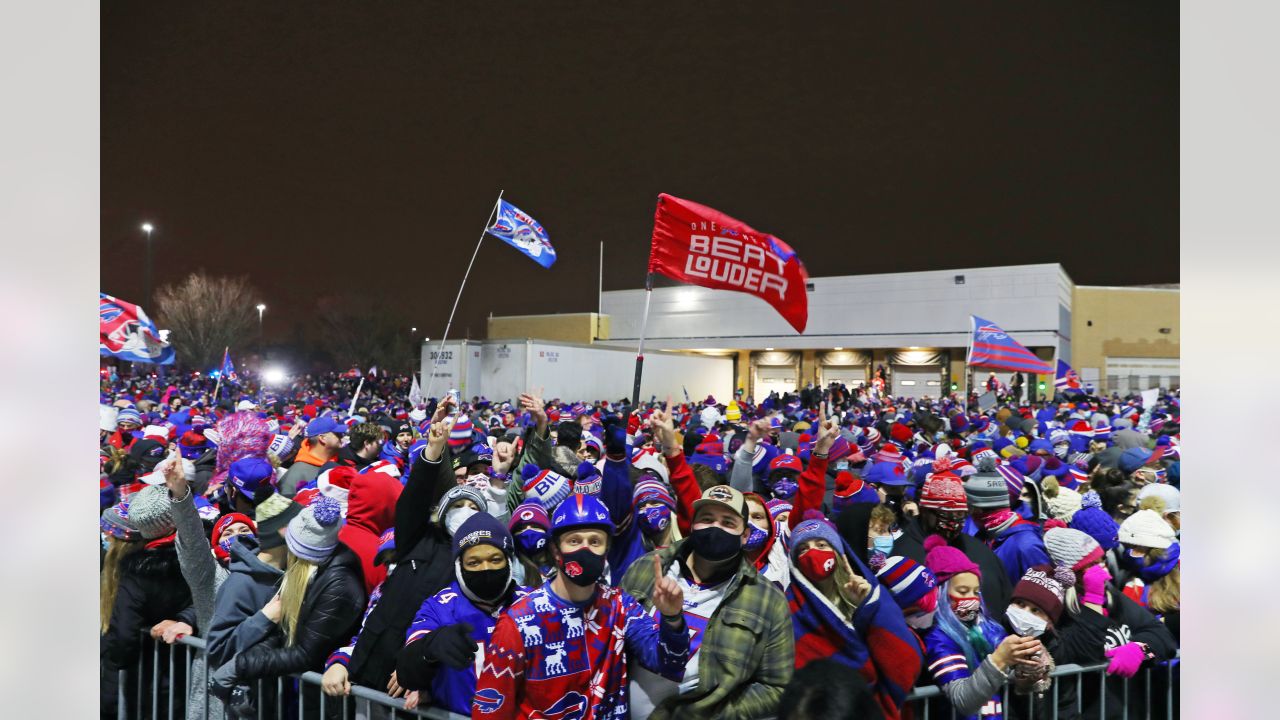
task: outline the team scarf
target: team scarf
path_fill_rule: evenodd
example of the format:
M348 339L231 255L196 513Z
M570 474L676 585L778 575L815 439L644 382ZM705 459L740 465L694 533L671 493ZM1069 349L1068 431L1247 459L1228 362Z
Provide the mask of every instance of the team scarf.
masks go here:
M831 602L798 571L792 571L792 581L786 593L792 617L797 670L814 661L829 658L857 669L870 686L885 717L892 720L902 717L901 709L907 695L912 690L923 663L923 649L917 636L906 624L900 610L876 578L845 545L842 550L853 568L871 583L870 592L848 620L839 613Z

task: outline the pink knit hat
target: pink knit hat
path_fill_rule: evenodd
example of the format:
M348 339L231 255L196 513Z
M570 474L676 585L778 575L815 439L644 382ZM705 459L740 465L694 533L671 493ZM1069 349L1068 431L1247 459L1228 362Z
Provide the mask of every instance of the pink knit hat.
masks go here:
M926 551L926 567L933 572L939 583L945 582L955 575L966 572L972 573L981 579L981 572L978 565L959 550L948 545L945 539L938 535L931 535L924 541L924 547Z

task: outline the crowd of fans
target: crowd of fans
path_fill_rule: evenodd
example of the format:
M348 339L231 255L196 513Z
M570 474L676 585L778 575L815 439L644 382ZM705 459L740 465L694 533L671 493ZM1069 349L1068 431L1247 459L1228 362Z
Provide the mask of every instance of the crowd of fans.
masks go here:
M526 393L506 401L447 396L413 405L409 378L368 378L351 408L355 379L309 375L279 389L216 382L206 377L106 376L100 389L102 716L114 717L121 693L135 718L136 675L118 688L117 670L136 667L147 632L160 644L198 635L207 645L194 664L186 711L190 718L249 717L276 705L317 707L307 693L341 697L357 685L475 718L733 718L910 717L912 687L937 684L930 710L963 718L1099 717L1142 712L1163 701L1165 691L1129 692L1126 680L1157 666L1175 681L1179 630L1180 400L1081 396L1026 403L1011 396L985 412L955 397L914 401L887 396L884 386L808 388L783 396L683 402L571 402ZM1057 665L1106 663L1106 682L1051 674ZM321 687L255 680L321 671Z

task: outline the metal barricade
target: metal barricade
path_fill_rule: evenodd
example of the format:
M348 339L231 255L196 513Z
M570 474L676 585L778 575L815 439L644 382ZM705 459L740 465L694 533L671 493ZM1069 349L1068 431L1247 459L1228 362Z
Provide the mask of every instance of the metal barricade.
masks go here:
M203 669L193 677L192 668L194 661L205 657L205 640L188 635L171 645L155 640L144 630L137 667L131 670L121 669L118 676L117 720L185 720L194 687L199 688L202 710L193 716L207 720L209 716L209 678L216 668L209 668L207 662L201 662ZM403 698L392 698L385 693L353 684L349 696L338 698L326 696L321 688L322 674L315 672L306 672L296 675L254 681L255 716L259 720L292 717L340 718L344 720L395 720L421 718L436 720L466 720L466 716L429 706L406 710ZM129 706L130 678L136 684L132 715Z
M1084 666L1072 664L1059 666L1049 673L1054 682L1041 699L1034 694L1017 694L1007 682L1001 692L1003 707L999 709L1005 718L1045 720L1059 720L1062 692L1074 693L1074 715L1090 719L1107 717L1108 676L1106 672L1109 662ZM1132 679L1110 677L1111 687L1120 686L1120 717L1124 720L1175 720L1179 717L1176 690L1180 650L1173 659L1143 669ZM911 706L915 718L926 720L955 720L959 715L946 701L944 693L938 686L918 686L907 696L905 704ZM1090 684L1097 690L1095 711L1085 714L1084 696ZM1157 686L1158 694L1153 692L1153 683Z

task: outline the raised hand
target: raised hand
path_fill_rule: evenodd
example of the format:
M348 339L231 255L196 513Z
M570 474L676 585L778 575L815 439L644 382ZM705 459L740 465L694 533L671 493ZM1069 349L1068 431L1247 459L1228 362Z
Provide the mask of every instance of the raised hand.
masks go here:
M171 497L177 499L184 498L188 491L188 486L180 456L172 454L164 463L163 476Z
M424 458L431 462L437 462L441 457L448 440L453 424L452 419L447 417L445 419L432 423L428 433L428 443L424 451Z
M655 607L665 618L674 618L683 614L683 606L684 594L677 581L663 575L660 560L655 552L653 558L655 581L652 599Z
M839 437L839 425L835 416L830 416L821 420L817 429L817 438L813 448L813 452L819 455L823 455L827 454L837 438Z
M535 393L531 392L518 395L518 403L521 409L528 412L534 417L539 435L544 434L549 423L548 417L545 410L545 404L541 396L541 391Z
M871 589L871 585L865 578L854 572L846 556L841 553L840 558L844 568L851 579L844 584L844 591L853 599L855 603L861 603L867 596Z

